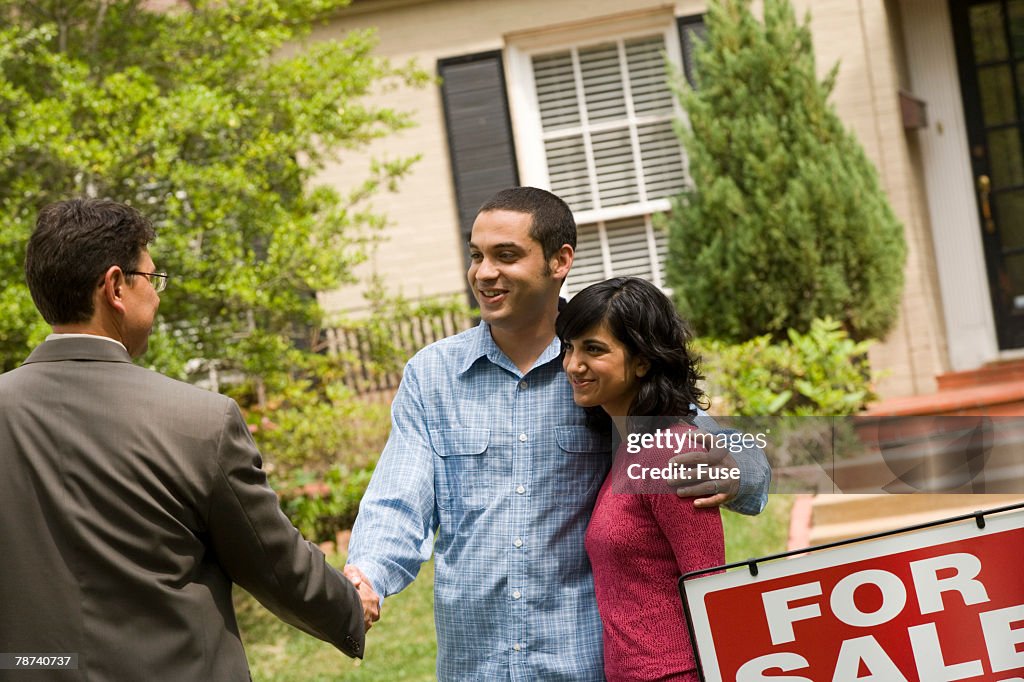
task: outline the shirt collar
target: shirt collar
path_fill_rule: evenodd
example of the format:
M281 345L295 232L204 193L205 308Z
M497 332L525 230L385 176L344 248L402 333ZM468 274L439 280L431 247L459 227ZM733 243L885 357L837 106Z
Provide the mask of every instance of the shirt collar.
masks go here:
M121 347L127 352L127 348L119 341L110 337L98 335L75 333L50 333L45 340L47 341L71 338L101 339L115 344Z
M461 365L457 370L460 375L469 371L480 358L485 357L492 363L514 373L518 376L521 374L518 368L496 344L491 335L489 325L482 320L472 334L470 343ZM558 358L561 353L561 345L559 340L556 336L534 363L534 368L544 365Z

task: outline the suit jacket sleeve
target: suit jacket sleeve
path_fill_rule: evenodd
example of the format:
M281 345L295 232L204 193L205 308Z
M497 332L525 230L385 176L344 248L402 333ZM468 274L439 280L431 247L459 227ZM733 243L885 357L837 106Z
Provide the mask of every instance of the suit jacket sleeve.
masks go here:
M260 455L236 404L229 400L217 454L207 518L211 544L219 562L229 577L282 619L307 633L332 644L349 656L362 657L365 637L362 609L357 590L339 571L328 564L319 548L305 540L280 509L278 498L268 484Z

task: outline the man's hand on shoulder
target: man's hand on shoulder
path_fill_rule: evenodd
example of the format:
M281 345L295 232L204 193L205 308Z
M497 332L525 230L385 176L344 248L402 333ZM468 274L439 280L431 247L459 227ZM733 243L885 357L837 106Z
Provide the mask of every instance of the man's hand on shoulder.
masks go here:
M369 630L375 622L379 621L381 609L379 596L366 576L357 566L349 564L344 567L343 574L351 581L358 591L363 609L365 630Z
M666 481L676 492L679 497L695 497L694 506L699 508L714 507L727 503L738 494L740 486L739 469L733 456L725 448L713 447L706 451L702 450L684 453L672 457L669 461L677 465L680 477Z

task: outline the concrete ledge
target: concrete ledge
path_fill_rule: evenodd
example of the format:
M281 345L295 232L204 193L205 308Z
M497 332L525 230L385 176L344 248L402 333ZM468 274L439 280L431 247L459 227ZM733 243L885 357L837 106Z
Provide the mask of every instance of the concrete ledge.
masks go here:
M873 405L861 415L866 416L950 415L1024 416L1024 381L940 391L934 394L892 399Z

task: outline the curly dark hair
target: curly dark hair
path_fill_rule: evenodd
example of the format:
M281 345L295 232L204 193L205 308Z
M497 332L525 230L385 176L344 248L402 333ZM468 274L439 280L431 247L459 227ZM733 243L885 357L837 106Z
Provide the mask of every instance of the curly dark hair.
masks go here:
M590 286L577 293L564 307L556 320L556 332L562 343L581 336L603 321L618 341L624 345L632 357L642 357L649 362L650 368L640 381L638 392L629 409L631 431L639 417L665 417L663 423L672 423L696 413L696 407L707 409L711 403L696 383L704 378L699 371L699 358L687 348L693 334L675 309L668 297L649 281L635 277L617 277ZM588 427L607 430L611 418L599 407L586 408Z

